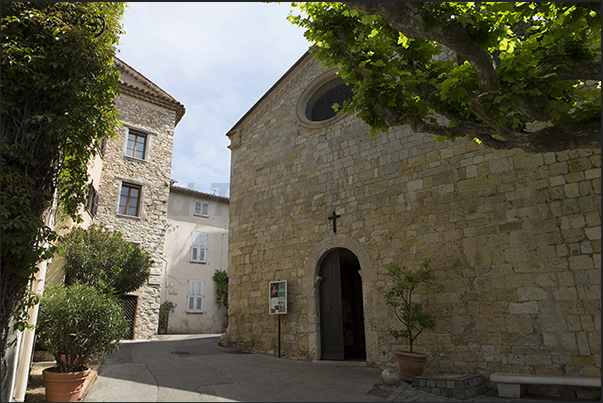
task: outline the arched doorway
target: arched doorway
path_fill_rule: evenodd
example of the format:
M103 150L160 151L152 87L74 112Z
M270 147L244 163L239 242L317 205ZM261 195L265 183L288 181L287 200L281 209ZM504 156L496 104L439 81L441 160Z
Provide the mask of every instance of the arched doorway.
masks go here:
M362 288L362 283L360 273L360 264L356 255L347 249L337 248L328 253L322 262L319 273L322 278L319 287L320 306L321 360L345 360L366 359L366 353L364 327L364 318Z

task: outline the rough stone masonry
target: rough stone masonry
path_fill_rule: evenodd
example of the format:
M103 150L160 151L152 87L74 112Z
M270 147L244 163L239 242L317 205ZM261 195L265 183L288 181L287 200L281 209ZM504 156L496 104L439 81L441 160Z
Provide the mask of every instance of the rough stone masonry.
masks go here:
M229 341L235 348L277 355L277 317L268 314L267 282L281 279L288 280L289 313L281 318L282 356L313 361L321 358L320 290L322 261L328 252L337 248L349 249L359 260L362 283L363 321L367 365L394 368L393 350L401 345L389 336L388 328L397 324L381 296L388 281L386 267L391 261L413 268L429 257L434 267L432 286L417 293L437 319L435 331L421 335L415 344L418 351L430 354L426 373L478 373L486 377L495 371L600 376L601 354L600 290L601 266L601 163L600 150L577 150L532 154L516 151L495 151L471 141L439 143L429 135L414 133L406 126L389 129L389 133L370 137L367 126L350 115L313 128L301 125L296 112L301 95L325 70L307 53L229 132L232 154L229 254ZM339 216L335 234L328 216L335 210Z

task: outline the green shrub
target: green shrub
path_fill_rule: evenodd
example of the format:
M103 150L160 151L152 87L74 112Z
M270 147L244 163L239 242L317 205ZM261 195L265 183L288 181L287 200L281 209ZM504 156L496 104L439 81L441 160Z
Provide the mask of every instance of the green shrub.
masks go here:
M153 262L148 254L138 245L124 240L121 231L108 231L101 225L94 224L87 228L75 228L61 240L62 251L66 261L64 268L65 274L65 284L70 284L79 281L117 295L124 295L137 289L147 281Z
M216 301L219 307L223 305L228 309L228 273L224 270L217 269L212 277L212 278L217 284Z
M170 312L173 311L176 306L172 301L168 300L167 300L160 305L159 314L158 328L167 331L168 321Z
M113 352L119 348L119 340L126 336L128 329L128 324L119 301L115 296L106 294L92 286L77 282L69 286L48 284L41 298L37 326L37 340L43 348L53 354L57 362L57 372L71 372L83 370L92 356L104 357L108 353Z

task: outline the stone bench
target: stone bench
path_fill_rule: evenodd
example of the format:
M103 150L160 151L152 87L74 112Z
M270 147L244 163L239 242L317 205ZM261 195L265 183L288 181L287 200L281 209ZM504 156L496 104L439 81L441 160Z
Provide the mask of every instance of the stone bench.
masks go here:
M492 373L489 381L497 383L498 393L499 397L507 397L520 398L524 393L526 384L552 385L586 387L597 388L601 388L601 379L592 377L557 376L553 375L536 375L513 373Z

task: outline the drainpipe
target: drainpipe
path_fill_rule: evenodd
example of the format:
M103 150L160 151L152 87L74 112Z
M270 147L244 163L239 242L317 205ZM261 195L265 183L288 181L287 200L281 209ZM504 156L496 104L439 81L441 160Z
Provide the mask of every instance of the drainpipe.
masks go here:
M22 341L22 347L23 349L19 357L18 363L19 367L17 374L17 382L14 394L14 402L24 402L32 358L32 353L34 345L35 328L28 328L23 332ZM44 261L34 280L31 288L33 293L40 293L44 288L45 278L48 262ZM29 316L30 314L29 324L35 327L37 320L39 304L37 304L29 309Z
M16 341L15 354L12 365L13 369L11 375L11 380L9 392L9 401L13 402L13 393L15 389L16 379L17 381L17 375L19 363L19 359L22 349L23 333L21 332L15 333Z
M29 324L31 328L27 328L22 335L22 350L17 360L18 366L16 388L14 392L14 402L24 402L32 359L32 353L34 345L35 327L38 315L39 303L29 309ZM30 288L33 293L40 294L44 288L47 269L48 264L51 259L42 262L38 271L35 276ZM55 190L52 206L47 217L47 227L54 228L56 221L56 216L58 204L58 192Z

